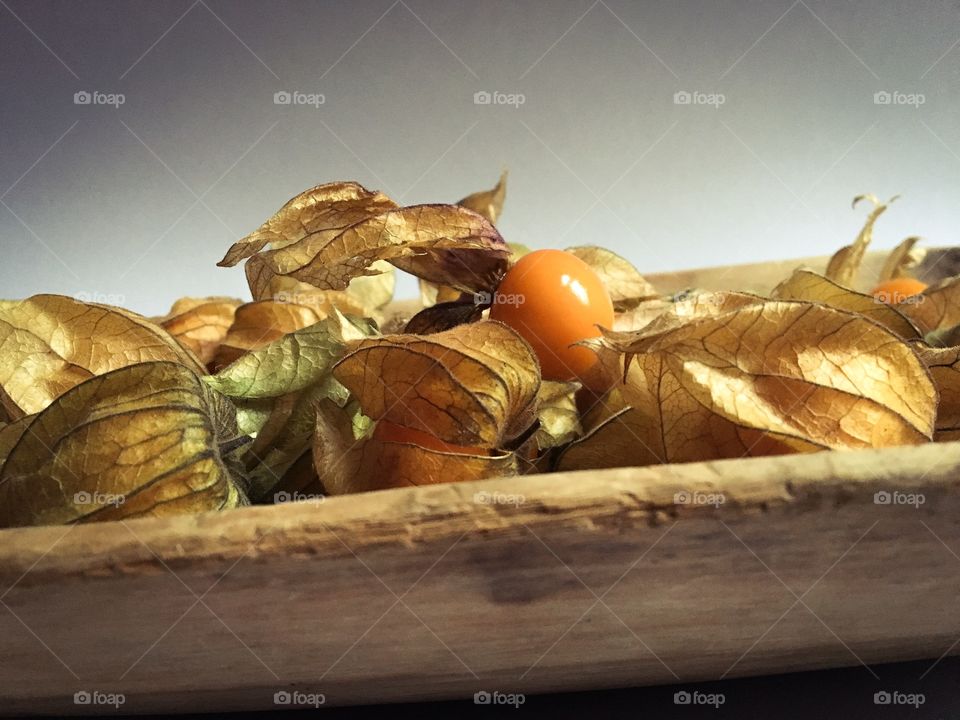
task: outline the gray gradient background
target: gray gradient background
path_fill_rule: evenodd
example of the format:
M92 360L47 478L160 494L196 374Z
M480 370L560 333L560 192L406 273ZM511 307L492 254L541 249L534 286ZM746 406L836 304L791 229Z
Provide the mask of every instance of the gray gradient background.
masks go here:
M890 247L908 234L922 234L930 244L955 244L960 188L960 11L956 2L687 1L455 2L412 0L365 2L231 2L220 0L153 2L0 1L0 297L19 297L42 291L112 297L147 314L165 311L175 297L191 294L247 294L242 269L215 268L225 249L300 190L324 180L355 179L405 202L450 201L493 183L503 166L512 172L501 230L508 240L539 247L594 243L614 248L648 271L827 253L854 237L864 213L849 209L850 198L861 192L904 195L878 226L876 245ZM74 105L76 90L124 93L127 102L119 108ZM476 106L472 95L479 90L525 94L523 107ZM278 89L325 94L321 108L274 105ZM722 108L673 104L677 90L724 93ZM924 94L921 107L875 105L878 90Z

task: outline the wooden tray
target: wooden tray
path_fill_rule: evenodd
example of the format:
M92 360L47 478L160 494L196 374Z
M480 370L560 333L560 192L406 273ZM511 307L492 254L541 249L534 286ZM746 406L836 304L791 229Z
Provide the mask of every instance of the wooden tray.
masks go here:
M691 686L708 679L851 665L923 658L935 659L956 649L960 636L960 442L927 446L508 478L387 491L196 516L0 531L0 634L0 708L9 714L114 712L110 694L123 694L122 713L287 709L286 699L330 705L468 697L477 692L528 693L678 682ZM764 291L801 262L822 266L823 258L653 277L663 289L736 287ZM930 279L958 271L954 250L931 252L920 272ZM715 504L690 504L688 498L713 499Z

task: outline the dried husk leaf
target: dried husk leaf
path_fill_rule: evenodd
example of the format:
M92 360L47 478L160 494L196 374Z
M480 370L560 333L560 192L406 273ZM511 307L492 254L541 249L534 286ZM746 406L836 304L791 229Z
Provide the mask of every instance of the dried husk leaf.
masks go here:
M772 291L772 299L792 300L822 303L831 307L861 314L885 327L906 340L918 339L921 335L917 327L897 309L877 300L873 296L857 292L837 284L829 279L810 270L799 269Z
M929 345L935 347L950 347L960 345L960 324L943 328L925 334L924 341Z
M276 249L291 245L314 233L325 233L330 239L347 227L369 217L397 207L396 203L378 191L371 191L354 182L334 182L319 185L301 193L290 200L258 229L233 245L217 265L224 266L233 266L245 258L251 257L269 245Z
M367 416L430 433L450 444L498 448L506 440L520 433L534 421L534 401L540 382L539 366L528 344L519 335L502 323L485 320L427 336L393 335L358 341L334 368L334 376L348 388Z
M671 298L659 297L640 302L635 308L615 313L613 330L624 332L638 330L648 325L659 316L673 309L674 302Z
M405 208L384 215L383 232L388 235L395 233L403 244L390 250L391 256L385 258L398 268L434 284L445 285L469 293L494 291L506 271L511 251L497 230L482 216L466 208L449 205L422 205ZM375 219L368 224L376 231Z
M912 346L929 369L939 395L935 440L940 441L957 439L960 428L960 346L933 348L919 341Z
M244 460L250 485L249 494L253 502L262 502L268 499L283 486L285 476L303 455L311 452L316 424L317 403L326 399L332 400L339 406L345 405L348 399L347 389L329 375L304 390L277 399L270 415L245 453Z
M244 492L227 463L241 438L237 429L233 408L227 399L206 386L195 373L178 363L150 362L125 367L93 378L73 388L35 417L9 454L0 472L0 527L96 521L152 515L156 516L224 509L247 503Z
M960 276L953 276L927 288L923 293L909 297L894 307L907 317L925 334L960 325Z
M892 250L887 257L882 268L877 281L879 283L898 278L911 276L911 270L919 264L925 255L925 250L914 247L921 238L914 236L905 239Z
M887 330L858 315L816 304L771 301L749 305L722 315L699 319L658 336L635 357L624 384L584 418L584 424L598 429L563 452L558 469L650 464L812 451L828 448L861 448L924 443L932 437L938 399L930 375L912 348ZM606 425L598 421L621 413Z
M391 264L379 260L370 267L380 273L376 275L359 277L352 280L346 290L322 290L313 286L285 276L271 274L267 276L266 284L261 286L255 281L253 291L255 300L272 300L298 304L311 307L322 314L329 314L335 309L348 314L379 318L384 307L390 303L393 298L396 282L396 270ZM248 273L252 272L248 263Z
M354 278L378 273L370 267L378 260L386 260L398 267L430 281L449 284L468 289L486 289L491 281L487 276L510 254L506 244L492 225L480 215L465 208L451 205L421 205L389 210L356 223L331 238L326 232L309 235L296 243L277 250L259 254L249 260L247 267L248 280L254 288L264 275L282 275L326 290L344 290Z
M211 365L213 371L218 371L249 352L264 347L287 334L319 322L328 316L327 312L314 307L294 303L274 301L259 301L242 305L236 310L233 322Z
M8 423L0 424L0 468L2 466L10 452L20 439L29 425L35 417L35 415L29 415Z
M873 229L876 221L879 217L898 196L894 196L886 203L882 203L875 195L865 194L854 198L852 205L854 207L863 200L869 201L873 207L854 243L842 248L830 259L825 274L827 278L843 286L852 287L859 272L865 252L872 239Z
M658 338L671 331L686 326L693 320L721 316L745 307L765 303L765 298L754 294L729 291L698 291L676 296L667 311L657 314L651 322L635 330L629 331L610 331L602 328L601 342L603 345L628 356L642 352Z
M296 330L244 355L231 364L205 380L212 387L224 395L245 399L279 397L300 391L322 380L329 375L333 365L343 354L347 341L372 334L375 328L367 323L365 332L341 315L337 314L307 327Z
M169 314L157 322L182 346L193 352L204 365L209 364L214 358L218 349L225 339L233 322L236 309L244 303L240 300L229 298L182 298L174 304Z
M570 253L582 260L594 270L601 279L609 293L615 309L620 312L634 308L645 300L657 297L659 294L652 284L645 279L629 261L607 249L595 246L580 246L565 249Z
M544 450L562 445L572 441L583 434L575 395L580 388L579 382L562 382L545 380L541 384L537 397L537 416L539 427L534 437L539 450Z
M467 208L483 216L491 223L496 223L501 214L505 198L508 172L504 170L495 186L491 189L474 193L460 200L457 204Z
M201 374L205 370L195 357L164 330L143 317L120 308L84 302L60 295L37 295L22 301L7 303L0 307L0 396L5 398L4 406L12 418L41 411L67 390L92 377L135 363L153 360L176 361Z
M371 437L356 439L354 431L354 422L350 412L331 401L321 401L318 405L317 424L314 436L313 456L315 469L326 492L333 495L455 481L466 481L495 476L515 474L517 470L516 459L512 453L484 456L432 451L413 444L382 441Z
M444 302L425 308L412 317L407 323L404 329L405 334L428 334L445 331L462 324L474 322L480 319L483 311L483 307L472 301Z

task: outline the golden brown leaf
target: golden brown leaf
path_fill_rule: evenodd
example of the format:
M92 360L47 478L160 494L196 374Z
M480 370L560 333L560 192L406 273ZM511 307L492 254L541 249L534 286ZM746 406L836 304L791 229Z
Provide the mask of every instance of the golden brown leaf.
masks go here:
M940 441L952 439L960 430L960 347L932 348L921 342L914 343L914 348L929 369L939 395L935 440Z
M343 354L347 342L371 335L374 330L370 323L361 328L339 313L332 317L286 334L267 344L248 353L205 380L213 388L227 396L248 399L278 397L301 391L329 376L333 364Z
M952 276L928 288L922 293L908 298L895 306L901 313L913 321L924 334L946 329L960 324L960 276Z
M727 291L700 291L681 295L674 298L667 311L659 313L647 324L635 330L629 331L602 331L602 343L608 347L629 356L635 353L641 352L655 340L666 333L689 324L693 320L720 316L744 307L763 303L765 299L757 295L746 293Z
M39 412L67 390L94 376L135 363L154 360L165 360L179 362L199 373L204 370L195 357L164 330L141 316L120 308L84 302L60 295L37 295L19 302L4 304L0 309L0 394L6 397L5 406L12 417ZM8 403L20 409L21 413L15 413Z
M537 415L539 426L535 438L538 449L543 450L563 445L579 437L582 431L576 400L576 393L580 387L580 383L572 382L542 381L537 397Z
M474 480L493 476L515 474L517 469L516 460L512 453L484 456L434 451L412 444L379 440L371 437L356 439L350 413L329 400L318 403L317 423L314 439L313 455L315 468L325 490L332 495L399 487L413 486L445 482Z
M451 284L471 290L484 290L495 285L500 276L488 277L504 264L509 251L500 235L486 219L469 209L451 205L421 205L389 210L360 221L335 235L325 232L313 233L290 245L251 257L246 268L248 279L256 297L265 278L280 275L327 290L344 290L354 278L379 274L370 267L378 260L385 260L406 271L433 282Z
M319 233L330 239L349 226L369 217L397 207L394 202L378 191L370 191L355 182L334 182L320 185L305 191L290 200L258 229L233 245L218 265L223 266L234 266L241 260L259 252L269 244L276 249L292 245L312 234Z
M274 301L260 301L243 305L236 309L233 322L211 365L216 372L234 362L248 352L261 348L290 333L318 322L328 316L326 311L313 307L293 303Z
M233 322L235 312L243 301L229 298L183 298L175 303L169 314L158 323L182 345L195 354L204 365L209 364L214 358L218 349L225 339Z
M30 414L12 422L0 424L0 469L6 458L26 430L30 422L32 422L35 416Z
M339 406L345 405L348 398L347 389L330 376L326 377L300 392L290 394L277 399L267 420L259 430L256 437L244 454L244 460L250 485L249 495L254 502L266 500L279 489L285 475L304 454L311 451L316 423L317 404L322 400L332 400Z
M491 223L496 223L502 212L506 191L507 171L504 170L495 186L491 189L471 194L459 201L457 205L467 208L481 215Z
M226 399L210 389L188 368L172 362L148 362L121 368L88 380L73 388L35 417L9 454L0 472L0 527L81 522L216 510L246 503L245 495L227 465L227 458L240 440L232 407Z
M839 285L823 276L808 270L798 269L793 275L775 288L772 293L772 298L777 299L817 302L842 310L858 313L885 327L906 340L919 339L920 333L913 323L896 309L870 295L863 294Z
M580 258L596 272L606 287L616 310L621 312L635 307L645 300L657 297L658 292L638 271L629 261L614 253L601 247L592 246L568 247L566 251Z
M867 200L874 206L853 244L842 248L830 259L825 274L827 278L843 286L852 287L859 272L866 249L871 241L875 222L879 217L898 196L894 196L886 203L882 203L877 197L871 194L866 194L855 197L852 204L854 208L861 200Z
M616 313L614 319L613 330L622 332L638 330L648 325L659 316L673 310L674 300L667 298L659 297L647 300L640 303L632 309Z
M449 443L468 446L497 447L528 427L533 421L534 401L540 382L539 366L528 344L510 328L497 322L487 320L456 327L447 331L426 336L396 335L358 341L334 369L334 376L347 387L369 417L428 432Z
M925 254L925 250L914 247L921 238L914 236L905 239L892 250L885 261L877 280L880 283L893 279L910 276L910 270L918 265L922 260Z
M860 316L815 304L772 301L747 306L718 316L699 319L654 337L635 358L624 385L609 395L603 405L593 410L583 424L598 429L562 454L559 469L692 461L835 448L860 448L923 443L932 437L936 412L936 392L928 372L912 349L889 331ZM621 413L606 425L597 421Z

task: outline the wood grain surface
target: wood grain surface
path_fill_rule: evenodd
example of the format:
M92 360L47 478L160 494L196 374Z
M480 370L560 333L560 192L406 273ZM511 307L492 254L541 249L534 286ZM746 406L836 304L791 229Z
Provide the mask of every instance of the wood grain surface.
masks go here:
M396 490L175 519L0 531L0 581L6 589L0 686L4 711L63 714L99 708L72 704L75 690L124 693L126 713L272 708L278 690L323 693L327 704L466 697L479 690L528 693L696 680L939 656L960 637L955 601L960 589L960 443L887 450L833 453L504 479ZM895 492L923 495L917 505L875 503L875 492ZM682 504L686 496L724 501L713 505Z

